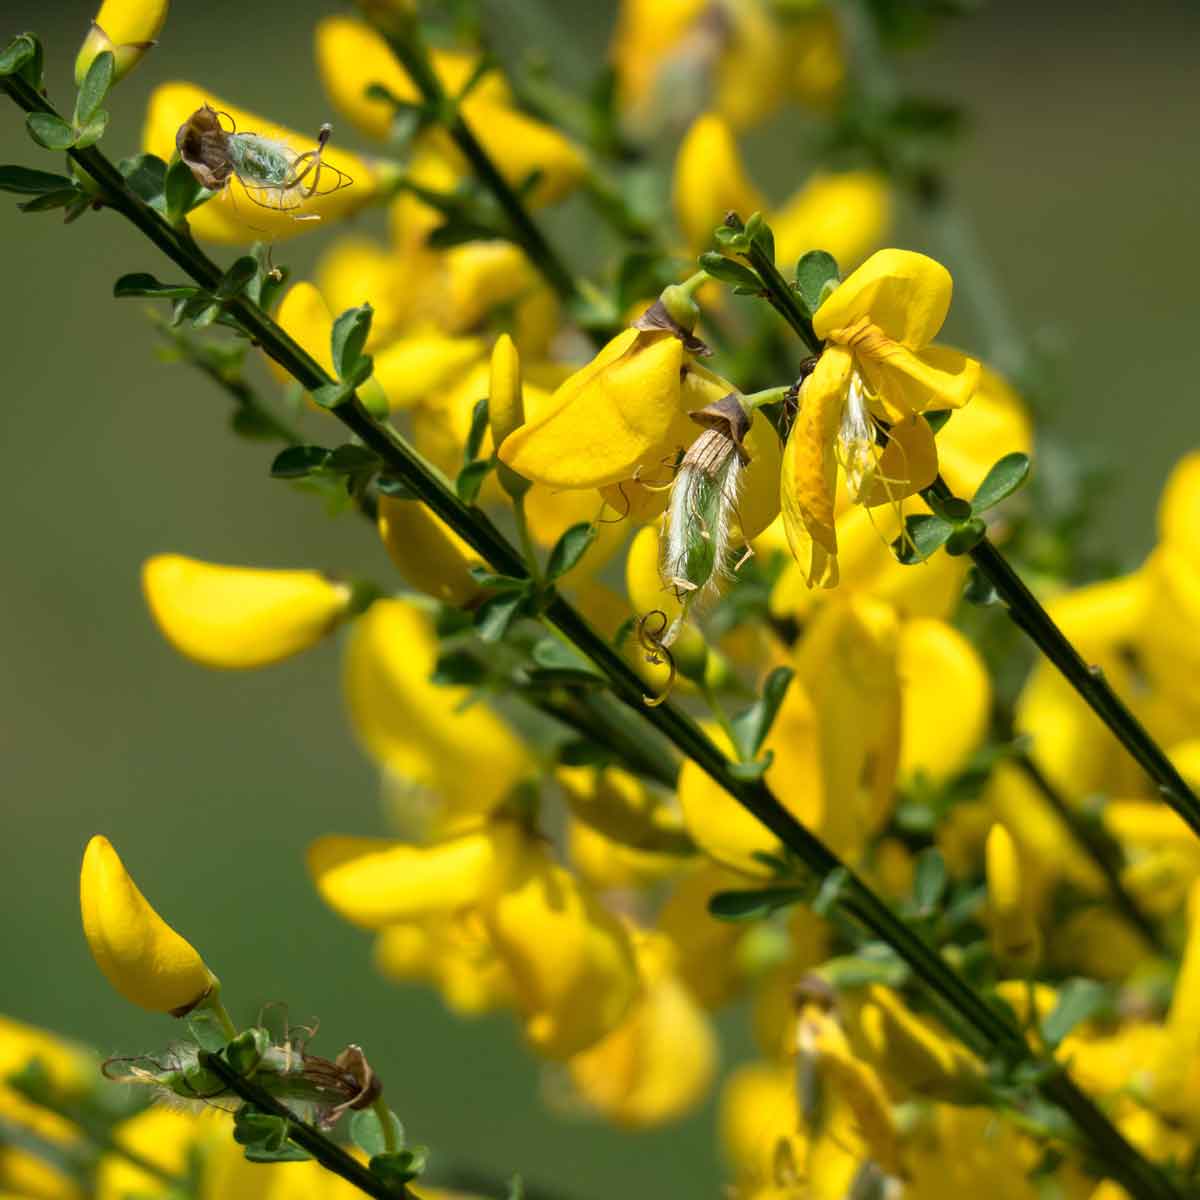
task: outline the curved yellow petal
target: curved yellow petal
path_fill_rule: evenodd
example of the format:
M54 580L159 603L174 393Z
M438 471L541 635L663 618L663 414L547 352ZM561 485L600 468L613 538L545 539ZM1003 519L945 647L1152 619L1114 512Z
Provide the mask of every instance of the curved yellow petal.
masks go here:
M492 810L528 770L528 757L521 743L483 703L465 705L471 693L465 688L431 683L439 649L431 618L416 606L402 600L379 600L356 622L347 643L343 685L352 726L370 754L402 779L433 793L450 819L476 817Z
M570 865L584 880L599 891L624 891L645 889L677 877L691 865L691 859L672 854L636 849L607 837L583 821L572 819L568 825L567 848Z
M468 607L484 594L470 573L470 567L483 564L479 555L427 506L419 500L398 498L380 494L378 501L378 526L381 538L401 577L412 587L456 607Z
M839 173L819 173L814 175L770 217L775 238L777 261L788 271L802 255L813 250L825 250L844 266L856 265L881 241L890 223L892 203L890 187L884 177L868 170Z
M1015 842L1005 827L998 823L993 825L987 837L985 852L989 913L993 948L999 963L1009 970L1024 974L1031 972L1036 966L1041 954L1041 936L1023 877L1021 862Z
M403 409L437 399L440 393L456 385L466 372L481 359L485 352L484 340L476 337L451 337L431 329L402 337L376 352L373 378L381 387L392 409Z
M313 284L306 281L299 281L291 286L284 295L275 316L276 322L314 359L335 379L336 375L333 365L331 340L334 318L323 296ZM272 374L282 383L288 383L293 378L287 370L268 356L267 361Z
M930 485L938 474L938 454L933 432L924 417L915 413L892 425L887 432L887 443L858 498L858 503L868 508L883 505L894 506Z
M114 84L129 73L158 37L165 23L169 5L167 0L104 0L77 58L75 66L75 83L80 86L95 58L106 49L114 54Z
M759 536L779 515L781 506L780 491L783 457L783 448L774 428L765 416L756 413L745 439L745 448L751 459L741 473L739 498L735 516L740 539L747 542Z
M180 653L207 667L234 669L253 668L274 664L317 643L341 620L352 597L348 585L329 581L318 572L306 570L268 570L210 564L178 555L164 554L147 559L142 572L143 591L154 620L165 637Z
M641 616L657 611L664 612L668 626L682 615L683 606L674 588L663 583L661 571L661 553L659 531L655 525L645 525L634 537L626 558L625 569L626 589L634 612Z
M1200 451L1194 451L1181 459L1173 468L1162 493L1158 513L1159 538L1162 542L1189 552L1200 561L1196 548L1200 538Z
M607 837L623 845L646 851L673 851L678 854L687 854L690 849L679 813L638 777L618 767L560 767L554 773L573 815Z
M322 221L296 220L291 212L268 209L253 201L240 182L233 180L228 188L188 215L190 227L197 236L228 244L248 244L268 237L273 240L291 237L349 215L372 199L378 187L378 171L365 160L332 143L324 151L321 161L351 177L352 185L305 200L298 215L320 217ZM229 104L196 85L185 82L170 82L159 85L151 95L142 136L142 148L168 161L176 151L176 136L180 127L205 103L230 116L239 132L250 132L285 143L300 154L316 147L316 133L304 135Z
M322 899L344 919L368 929L381 929L389 925L479 905L504 884L513 867L523 837L512 823L496 822L437 844L422 846L376 838L329 835L312 842L307 854L308 870Z
M648 454L662 443L679 414L682 345L674 335L627 330L611 341L592 362L565 382L556 392L550 411L511 434L499 449L499 458L523 477L555 487L572 488L598 487L632 477Z
M967 404L975 394L980 376L979 361L940 346L934 354L924 350L915 352L894 341L884 347L877 355L860 355L859 363L869 387L879 398L893 421L912 414L941 409L957 409Z
M865 316L886 336L911 350L919 350L928 344L941 328L949 309L952 291L952 280L945 267L925 255L899 249L885 249L875 253L840 284L814 314L813 325L817 336L823 340Z
M834 502L837 474L835 440L839 428L853 364L852 356L839 346L829 346L800 390L801 409L795 420L784 451L781 479L781 503L785 532L794 557L805 572L809 586L833 587L837 582L837 538L834 520Z
M95 961L115 989L128 1001L148 1010L182 1015L202 1000L216 981L197 951L159 916L136 886L108 839L98 834L89 841L83 860L80 879L80 901L84 932Z
M394 338L396 333L412 316L408 301L411 291L404 262L368 237L348 236L338 239L319 260L316 272L317 286L328 304L331 315L338 314L369 301L373 305L374 313L366 348L373 352Z
M494 948L512 976L517 1006L523 1015L525 1034L534 1051L551 1059L567 1059L595 1044L619 1024L639 996L640 983L630 938L625 929L578 878L554 862L542 847L529 845L517 874L483 911L484 921Z
M986 734L991 710L991 681L982 658L971 643L952 626L940 620L918 619L905 621L899 628L898 661L901 688L902 722L899 771L902 779L924 774L932 783L942 783L961 771Z
M711 247L715 228L723 223L726 213L733 210L746 219L753 213L765 209L766 201L746 174L732 130L723 118L713 113L707 113L697 118L680 142L674 168L673 201L676 219L692 252L698 253Z
M720 1138L725 1157L737 1176L749 1184L763 1184L773 1180L780 1145L795 1144L802 1156L804 1146L799 1095L794 1064L772 1062L750 1062L737 1067L724 1083L720 1099L719 1122ZM781 1188L778 1200L789 1194Z

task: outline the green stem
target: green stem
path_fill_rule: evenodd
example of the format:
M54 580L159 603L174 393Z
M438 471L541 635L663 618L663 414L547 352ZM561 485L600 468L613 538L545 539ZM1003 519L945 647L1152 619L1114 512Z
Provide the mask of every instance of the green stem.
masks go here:
M388 44L428 106L434 111L459 150L468 161L478 180L494 198L509 222L512 238L520 246L560 299L567 304L577 303L582 298L572 273L532 219L522 201L492 160L463 116L460 105L448 96L430 61L415 17L405 14L395 14L392 20L381 19L375 8L368 8L365 15Z
M1200 836L1200 800L1144 727L1114 691L1098 667L1089 666L994 544L986 536L969 553L976 567L1001 597L1012 620L1020 627L1117 738L1157 786L1161 798L1176 811L1196 834ZM953 498L953 493L940 476L921 495L939 502Z
M512 500L516 527L530 577L539 589L542 585L542 581L537 549L530 532L525 508L524 495L517 495Z
M736 757L741 761L741 754L738 748L738 743L735 730L727 712L715 691L707 682L702 680L698 683L699 689L711 713L728 739Z
M201 1051L199 1057L200 1065L214 1074L237 1096L256 1110L287 1120L287 1138L309 1154L322 1166L377 1200L404 1200L412 1195L405 1186L395 1187L380 1179L318 1129L300 1119L294 1112L264 1089L242 1076L217 1054Z
M758 274L766 290L766 298L799 337L809 354L819 354L822 346L813 329L811 319L773 261L757 243L752 243L744 256ZM740 228L743 222L734 214L730 214L725 223L734 228Z
M982 1053L1014 1063L1038 1061L1012 1020L986 1002L922 935L908 925L779 801L762 780L738 779L729 760L686 714L668 702L648 710L643 704L644 682L621 657L552 586L543 593L544 616L607 676L615 695L657 729L773 833L822 881L835 873L842 882L842 909L873 934L892 946L918 979L971 1029L971 1041ZM378 422L353 395L329 412L379 455L387 467L499 573L527 579L523 557L479 510L464 505L434 470L396 431ZM1141 1200L1179 1200L1175 1187L1127 1141L1096 1105L1062 1072L1050 1075L1038 1085L1044 1097L1064 1110L1110 1173ZM70 150L72 159L93 179L106 203L130 220L201 286L214 289L224 274L188 236L173 228L128 188L118 171L98 149ZM393 1197L373 1176L259 1088L241 1079L220 1060L206 1053L201 1060L246 1100L293 1121L294 1140L325 1164L372 1195ZM267 353L309 391L334 382L320 365L263 311L239 294L224 305ZM7 76L0 84L24 111L58 114L39 93L19 78Z
M398 1152L400 1147L397 1141L395 1125L391 1111L385 1101L384 1097L381 1092L372 1103L372 1108L380 1125L384 1144L384 1152L388 1154L394 1154Z
M221 987L219 980L214 980L211 990L201 1003L200 1007L205 1007L211 1010L217 1019L226 1038L231 1041L238 1037L239 1031L236 1025L232 1020L220 997Z

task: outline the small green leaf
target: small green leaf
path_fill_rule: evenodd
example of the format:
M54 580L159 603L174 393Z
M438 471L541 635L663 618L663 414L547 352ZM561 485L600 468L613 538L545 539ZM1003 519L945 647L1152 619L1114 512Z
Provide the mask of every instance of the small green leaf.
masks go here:
M252 1105L245 1104L234 1113L234 1139L243 1146L246 1159L258 1163L273 1162L303 1161L310 1157L307 1153L288 1141L290 1122L285 1118L257 1111Z
M975 513L983 512L993 507L1022 486L1028 478L1030 471L1030 460L1023 452L1012 452L999 460L993 465L975 493L971 503Z
M309 393L316 404L320 407L328 409L333 409L346 402L353 394L353 389L342 383L332 383L319 386Z
M129 188L142 199L156 208L162 208L167 165L161 158L151 154L141 154L123 160L117 165Z
M974 517L961 523L954 528L945 542L946 553L952 556L960 556L968 553L986 537L987 529L982 519L978 517Z
M932 511L938 516L953 524L963 522L970 519L974 513L970 502L954 496L940 496L930 492L926 498Z
M821 966L820 973L837 991L860 988L872 984L881 984L895 988L903 986L909 977L909 970L902 961L896 958L878 959L856 956L842 956L827 960Z
M228 1038L216 1015L210 1008L196 1008L187 1017L188 1030L195 1042L204 1050L214 1053L220 1052L228 1042Z
M244 1150L244 1156L247 1161L258 1163L279 1163L308 1161L311 1157L305 1150L290 1142L285 1142L273 1149L259 1145L247 1146Z
M413 500L418 498L417 494L407 482L394 476L384 474L379 476L376 482L376 487L380 494L402 500Z
M373 1106L356 1112L350 1122L348 1131L351 1139L368 1157L384 1154L386 1150L384 1129L379 1116ZM396 1147L403 1147L405 1143L405 1132L403 1126L394 1113L388 1110L387 1117Z
M440 685L451 685L469 687L478 687L488 679L489 668L479 657L463 648L442 651L438 658L434 671L430 678L433 683Z
M477 459L463 467L456 478L455 485L456 493L461 501L466 504L473 504L478 496L486 477L495 465L492 459Z
M288 479L305 477L321 470L326 464L331 456L331 451L314 445L288 447L279 453L271 464L270 473L273 478Z
M943 895L947 882L947 874L943 857L938 847L927 847L917 858L914 872L913 897L919 909L923 911L929 911L935 908Z
M754 759L757 755L773 724L795 673L790 667L779 667L772 671L764 682L762 696L746 710L733 719L732 723L738 751L744 760Z
M1106 1010L1111 1009L1112 995L1109 986L1084 978L1072 978L1061 987L1054 1007L1041 1024L1042 1035L1050 1049L1056 1048L1076 1026Z
M547 561L546 576L548 581L553 582L566 574L576 566L597 536L597 527L592 522L580 522L568 528L560 537L552 549Z
M36 112L28 115L26 123L28 132L35 142L47 149L55 151L66 151L75 145L76 133L72 126L56 115L46 113Z
M382 462L375 452L364 446L348 443L336 447L330 454L325 464L326 469L339 474L353 474L365 471L376 471Z
M427 1164L428 1152L425 1147L417 1146L394 1153L377 1154L369 1159L369 1167L373 1174L394 1185L402 1185L421 1176Z
M751 890L719 892L710 897L707 906L710 915L720 920L731 922L741 922L762 919L779 909L804 900L806 889L794 886L778 886Z
M850 884L851 877L847 868L841 866L831 871L824 879L811 906L818 915L827 916L833 911L846 895Z
M953 414L953 410L948 409L928 411L923 414L927 423L932 431L935 435L943 428L950 419Z
M265 1028L253 1027L245 1030L227 1044L225 1051L225 1058L234 1071L243 1076L249 1075L257 1068L270 1044L270 1034Z
M576 682L593 683L604 680L591 663L578 652L555 637L546 637L536 643L531 650L531 656L539 671L530 673L541 682Z
M28 201L18 204L18 209L23 212L34 213L68 207L78 202L82 198L90 204L90 198L84 197L79 189L72 187L59 191L51 192L36 196Z
M88 69L80 86L75 105L74 116L75 125L81 128L86 127L99 110L112 85L115 67L115 57L111 51L106 50L96 55Z
M905 534L895 540L891 548L897 560L902 564L909 565L925 561L944 544L955 527L935 514L915 514L905 518Z
M735 227L727 224L717 227L714 233L714 238L718 245L733 253L745 254L749 249L750 241L745 232L744 228L740 223Z
M831 280L835 285L839 279L839 269L836 261L831 254L822 250L812 250L803 255L797 263L795 270L795 281L794 288L810 316L819 308L824 296L826 286Z
M52 193L68 189L76 190L74 181L68 177L27 168L17 165L2 165L0 169L0 190L23 195L38 195Z
M247 255L237 259L225 273L213 293L218 300L230 300L242 293L258 272L258 264L254 257Z
M109 111L101 109L85 124L79 128L74 143L74 147L79 150L86 149L98 143L104 135L110 119Z
M707 251L700 256L699 264L704 271L715 279L743 288L750 292L761 292L763 285L757 274L746 266L716 251Z
M178 284L164 284L151 275L144 273L133 273L120 277L114 286L114 297L121 298L142 297L191 300L199 294L199 289L192 285Z
M519 1173L515 1173L509 1181L508 1188L506 1194L505 1200L525 1200L526 1191L523 1178Z
M478 565L468 567L468 573L479 586L490 591L509 591L525 589L529 584L529 578L496 574L486 567Z
M179 224L196 205L208 194L196 178L190 167L180 159L176 159L167 167L164 178L163 193L167 219L173 224Z
M489 413L487 397L483 397L476 402L473 408L471 423L464 451L464 464L468 464L477 459L488 427L488 419Z
M331 339L332 359L338 378L347 380L361 358L370 331L373 314L373 307L368 303L346 310L334 322Z
M26 32L14 38L0 55L0 76L10 76L32 61L39 57L40 45L34 35Z
M475 615L477 633L483 641L491 643L499 641L505 634L513 622L519 615L528 597L527 589L523 588L518 591L503 591L489 597L480 604Z
M999 596L994 586L979 570L973 563L968 572L963 591L963 597L967 602L980 607L991 606L998 602Z
M761 212L754 212L745 224L745 236L753 247L758 250L774 265L775 259L775 245L773 232Z

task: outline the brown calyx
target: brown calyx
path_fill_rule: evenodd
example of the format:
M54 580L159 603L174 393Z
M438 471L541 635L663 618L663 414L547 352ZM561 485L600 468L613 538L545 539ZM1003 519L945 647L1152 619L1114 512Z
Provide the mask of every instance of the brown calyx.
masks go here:
M732 442L744 467L752 459L744 444L744 439L750 428L750 419L736 393L732 392L701 409L689 414L691 420L704 428L714 430L722 434Z
M682 326L671 316L660 298L654 302L644 313L633 321L631 327L646 332L666 331L679 339L688 352L698 357L706 357L711 355L712 351L704 341Z
M221 127L219 114L206 103L190 116L177 132L176 145L182 161L190 168L198 183L210 191L219 191L226 185L234 169L228 147L228 132Z

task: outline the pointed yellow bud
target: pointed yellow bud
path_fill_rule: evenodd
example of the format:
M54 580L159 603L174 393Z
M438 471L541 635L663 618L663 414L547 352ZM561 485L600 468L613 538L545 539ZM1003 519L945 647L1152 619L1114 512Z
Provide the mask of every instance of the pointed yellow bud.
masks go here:
M318 572L305 570L266 570L210 564L178 555L157 555L143 564L142 585L150 611L161 632L179 652L205 666L227 669L255 668L276 663L319 642L344 616L352 596L350 586L329 581Z
M374 838L331 835L317 839L308 849L308 868L322 898L341 916L355 924L372 929L478 905L504 884L520 847L521 835L512 822L497 822L428 847Z
M86 848L80 877L80 900L84 932L96 963L122 997L146 1009L181 1016L196 1006L209 992L216 981L196 950L160 917L140 892L106 837L95 835Z
M998 823L993 825L988 835L985 849L986 871L993 949L1003 966L1021 973L1027 973L1035 967L1040 957L1041 937L1025 883L1016 844L1006 828Z
M456 607L467 607L482 596L482 591L469 572L470 567L482 564L482 559L425 504L417 500L380 495L378 509L378 526L381 537L401 577L412 587Z
M542 846L530 845L525 848L524 860L511 882L482 913L495 950L510 971L527 1038L535 1052L552 1059L567 1059L590 1047L618 1026L639 994L639 980L631 942L625 928L573 874L555 863Z
M711 113L698 117L681 141L675 165L673 199L676 217L689 248L696 254L711 247L715 228L722 224L727 211L736 211L744 218L767 207L764 198L746 174L731 128L722 117Z
M497 339L491 357L488 399L488 413L494 446L498 446L512 433L525 423L520 356L511 337L506 332ZM507 493L515 499L525 494L531 484L501 461L498 465L498 478Z
M106 50L114 54L114 83L122 78L137 65L144 53L154 45L167 17L168 0L104 0L78 55L75 66L75 85L81 84L95 58Z

